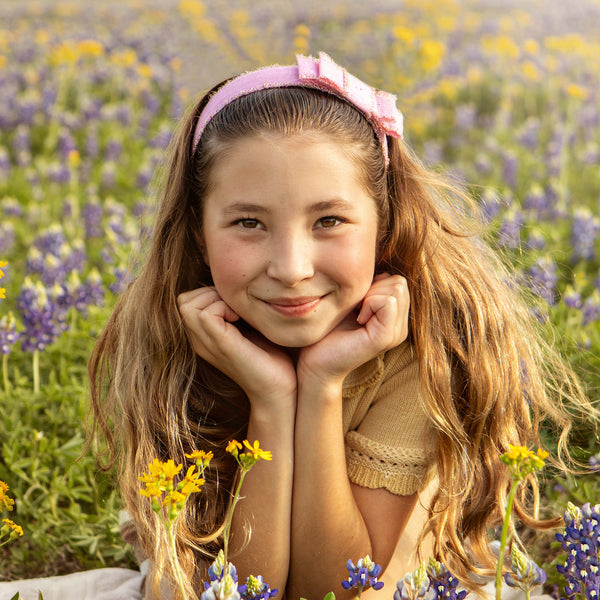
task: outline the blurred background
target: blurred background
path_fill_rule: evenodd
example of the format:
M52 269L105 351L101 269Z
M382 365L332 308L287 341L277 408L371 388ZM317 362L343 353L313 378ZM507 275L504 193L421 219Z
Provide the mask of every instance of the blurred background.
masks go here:
M351 72L375 86L396 93L405 118L407 140L429 165L465 182L484 210L490 237L502 253L516 280L531 291L531 306L544 329L577 369L594 401L600 397L600 68L600 1L486 0L259 1L227 0L61 2L4 0L0 6L0 261L2 274L0 300L0 480L7 482L16 506L10 517L23 526L26 535L0 549L0 579L35 577L109 565L135 564L118 530L119 500L111 473L100 473L91 454L82 456L87 408L85 365L92 345L132 272L131 266L152 226L156 172L178 119L202 92L226 77L269 63L292 64L295 53L314 54L324 51ZM599 482L594 474L577 479L548 471L544 485L544 512L561 515L567 502L596 502ZM596 435L581 423L573 440L579 458L598 466ZM550 563L554 549L548 537L532 540L534 558ZM547 449L553 449L553 434L547 432Z

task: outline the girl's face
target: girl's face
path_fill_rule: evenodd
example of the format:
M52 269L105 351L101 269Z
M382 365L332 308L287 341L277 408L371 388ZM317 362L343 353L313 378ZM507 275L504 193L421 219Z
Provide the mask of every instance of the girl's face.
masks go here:
M372 283L375 263L378 222L375 200L369 196L354 162L328 136L311 132L287 137L266 134L236 141L216 161L210 176L210 189L203 206L203 235L205 242L205 258L210 268L215 287L220 296L238 315L272 342L285 347L304 347L319 341L331 331L361 302Z

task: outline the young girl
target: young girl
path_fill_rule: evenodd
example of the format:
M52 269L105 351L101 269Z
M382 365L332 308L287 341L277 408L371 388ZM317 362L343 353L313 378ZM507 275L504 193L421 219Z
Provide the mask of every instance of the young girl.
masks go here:
M148 500L140 496L138 477L155 457L186 463L185 454L198 449L215 452L202 493L192 496L178 526L179 554L191 596L202 592L207 568L220 547L223 524L236 476L235 464L224 448L232 438L256 440L273 454L273 462L257 464L246 478L233 525L232 556L242 583L251 572L292 598L320 599L331 589L341 598L346 560L368 555L384 567L410 558L419 545L425 558L431 553L463 580L494 568L487 532L500 522L511 478L499 458L510 444L537 446L540 421L548 416L560 429L559 455L565 457L570 420L561 398L575 399L591 411L566 365L543 343L509 276L466 219L473 207L468 197L428 171L402 142L402 117L391 95L370 88L321 54L318 60L299 56L297 66L265 68L215 86L185 118L175 139L149 254L141 273L120 300L91 357L92 400L97 424L108 440L112 460L120 449L120 486L142 548L153 564L153 595L169 576L166 538ZM529 512L524 492L516 501L517 514L527 525L544 526ZM428 545L397 543L409 520ZM416 510L419 494L428 487L434 491L428 511ZM392 582L405 573L392 572Z

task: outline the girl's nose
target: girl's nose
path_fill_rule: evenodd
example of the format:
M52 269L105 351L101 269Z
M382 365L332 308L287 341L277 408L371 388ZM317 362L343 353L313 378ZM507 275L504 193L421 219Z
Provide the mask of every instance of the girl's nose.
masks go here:
M270 257L267 268L267 272L268 276L279 281L288 287L293 287L302 281L313 276L314 270L311 252L311 242L303 236L299 236L289 233L281 237L271 248Z

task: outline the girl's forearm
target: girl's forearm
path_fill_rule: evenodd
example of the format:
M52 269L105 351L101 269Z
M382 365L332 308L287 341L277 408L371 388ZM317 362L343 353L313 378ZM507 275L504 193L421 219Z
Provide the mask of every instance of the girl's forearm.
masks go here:
M279 408L262 409L252 407L247 437L251 444L258 439L261 448L272 452L272 461L259 460L246 475L241 490L241 500L237 505L232 524L232 536L228 560L234 563L238 571L240 584L245 583L247 575L262 576L272 589L279 588L281 597L286 584L290 557L290 540L294 450L293 444L294 426L294 402L282 402Z
M287 592L289 598L322 598L328 591L335 591L337 597L345 597L340 582L348 576L345 567L348 557L354 560L371 552L371 545L367 529L354 499L347 474L342 426L341 399L341 383L326 388L322 387L300 386L298 396L295 431L295 452L296 456L293 493L291 564Z

